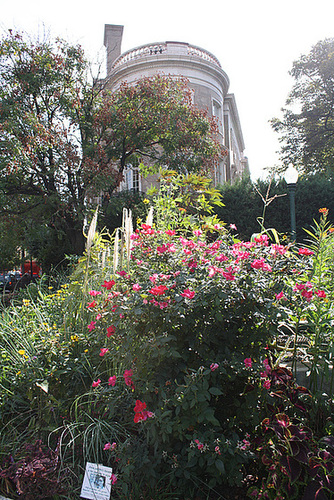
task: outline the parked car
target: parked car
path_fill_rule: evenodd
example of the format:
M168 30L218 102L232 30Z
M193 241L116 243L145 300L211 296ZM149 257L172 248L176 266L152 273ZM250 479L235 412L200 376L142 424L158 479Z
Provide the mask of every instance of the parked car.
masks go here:
M9 273L1 273L0 276L0 291L3 292L8 292L12 290L16 282L14 277Z

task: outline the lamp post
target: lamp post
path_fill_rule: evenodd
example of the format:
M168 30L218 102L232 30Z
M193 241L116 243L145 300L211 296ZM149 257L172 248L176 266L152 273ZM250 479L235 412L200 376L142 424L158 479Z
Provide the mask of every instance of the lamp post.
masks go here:
M291 229L291 235L292 241L296 242L296 222L295 201L295 197L296 185L298 178L298 171L290 164L284 174L284 178L288 186L290 205Z

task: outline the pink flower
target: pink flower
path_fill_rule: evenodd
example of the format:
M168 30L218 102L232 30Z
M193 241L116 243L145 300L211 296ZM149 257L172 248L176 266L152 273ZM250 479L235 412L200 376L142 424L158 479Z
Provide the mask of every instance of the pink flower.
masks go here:
M306 248L300 248L298 252L299 255L302 255L309 256L314 254L314 252Z
M110 386L114 387L116 383L116 375L109 377L108 381L108 385L112 385Z
M166 230L165 233L166 234L169 236L174 236L175 234L175 230Z
M113 486L117 481L117 475L116 475L113 473L112 472L110 479Z
M151 226L146 224L142 224L141 227L141 233L147 235L152 235L156 232L151 228Z
M210 366L210 369L212 372L216 370L219 366L220 365L216 363L212 363Z
M246 358L245 357L244 362L246 368L251 368L252 366L252 359L250 358Z
M117 274L122 277L126 276L127 275L126 271L122 270L120 271L118 271Z
M312 298L313 294L313 291L311 290L303 289L301 292L302 297L303 297L308 301L306 302L310 302Z
M98 387L101 382L101 381L99 378L97 381L93 381L92 386L93 388Z
M227 271L224 271L221 273L224 278L229 281L234 281L235 279L235 275L233 274L234 270L233 271L230 265L227 269Z
M102 317L101 313L98 313L96 317L96 320L100 320Z
M158 295L156 296L162 295L168 290L168 289L169 288L164 285L160 285L152 288L149 292L150 293L153 295Z
M237 230L237 228L235 224L231 224L229 225L230 229Z
M270 380L265 380L263 383L263 387L268 390L269 390L271 385Z
M133 288L134 291L139 291L141 288L142 287L138 284L134 284L132 288Z
M136 423L147 420L147 418L151 418L155 415L151 412L146 410L146 403L139 400L136 400L136 404L134 408L135 415L134 418L134 422Z
M90 332L95 329L96 325L96 321L92 321L88 326L88 329Z
M268 359L265 359L263 362L263 364L265 368L265 370L267 374L271 372L271 367L270 367Z
M269 240L267 235L265 234L261 234L254 238L254 240L255 242L261 244L265 246L268 246L268 242Z
M195 230L194 229L193 234L198 237L202 234L202 231L200 230Z
M195 292L190 290L191 289L185 289L180 295L186 298L193 299L195 295Z
M92 301L92 302L87 305L87 308L94 308L97 304L95 300Z
M123 375L125 383L127 386L131 386L134 387L132 380L133 373L132 369L128 370L125 370L124 374Z
M176 252L177 250L174 244L172 243L170 244L168 244L168 251L172 253Z
M250 446L250 442L248 440L244 439L243 438L243 443L245 443L241 446L241 450L245 450L249 448Z
M101 348L100 351L99 355L101 356L101 357L105 355L109 350L108 348Z
M107 328L107 336L108 338L114 334L115 332L115 327L116 326L112 325L108 327Z
M277 301L278 300L282 300L280 299L287 300L285 296L284 295L283 291L279 292L279 293L275 295Z
M115 281L114 280L108 281L104 280L104 282L101 286L107 289L108 290L109 290L115 285Z
M157 248L157 252L160 254L167 252L169 249L168 245L164 244L162 246L158 246Z
M91 290L89 291L89 295L90 295L94 297L102 294L102 292L101 291Z
M261 257L260 259L256 259L251 263L251 267L255 269L262 269L266 271L271 272L272 270L271 266L265 262L264 258Z
M216 446L215 448L215 452L220 455L221 455L220 449L219 446Z
M286 253L287 249L288 248L282 245L276 244L272 244L271 247L270 253L276 256L278 254L283 255Z
M111 449L113 451L115 450L117 446L116 442L113 442L112 445L109 441L108 443L106 443L103 449L104 451L107 450Z
M326 294L323 290L319 290L314 293L320 298L326 298Z

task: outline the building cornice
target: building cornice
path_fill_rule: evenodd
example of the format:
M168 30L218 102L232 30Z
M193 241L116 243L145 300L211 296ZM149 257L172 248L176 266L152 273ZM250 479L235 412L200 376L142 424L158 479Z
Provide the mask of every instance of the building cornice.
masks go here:
M188 74L183 70L186 68L193 69L199 72L205 72L217 81L223 89L224 96L227 94L229 86L229 79L226 73L222 69L218 60L213 54L198 47L182 42L169 42L154 43L138 47L121 54L114 62L108 75L116 85L126 78L131 73L145 73L148 68L155 70L158 67L161 72L167 71L168 74L172 74L167 68L180 68L180 74Z

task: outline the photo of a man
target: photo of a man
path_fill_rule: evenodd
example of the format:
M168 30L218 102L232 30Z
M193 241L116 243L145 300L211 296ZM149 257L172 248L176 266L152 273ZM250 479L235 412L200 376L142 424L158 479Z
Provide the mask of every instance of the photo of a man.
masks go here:
M90 479L90 483L93 489L103 489L105 488L106 480L105 476L104 476L100 474L95 474L95 473L91 475Z

